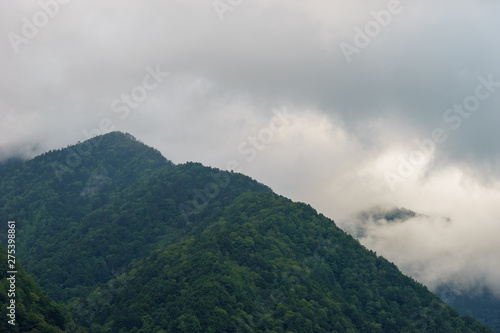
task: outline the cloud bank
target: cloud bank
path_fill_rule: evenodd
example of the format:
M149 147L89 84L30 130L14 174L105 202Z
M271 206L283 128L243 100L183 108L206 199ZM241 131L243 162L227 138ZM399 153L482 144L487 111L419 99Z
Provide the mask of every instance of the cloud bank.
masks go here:
M493 1L369 1L302 1L294 0L218 1L174 0L166 2L42 0L38 2L7 2L0 4L0 68L0 159L18 156L28 158L48 150L67 146L99 132L103 120L117 130L126 131L159 150L173 162L197 161L225 169L230 161L237 161L241 171L265 183L279 193L310 204L350 231L359 222L358 213L378 205L405 207L421 214L400 224L374 223L367 230L361 242L397 263L406 272L430 286L446 280L488 285L498 291L500 250L495 239L499 229L500 131L500 47L498 42L500 3ZM252 147L252 138L258 138L281 109L294 116L283 128ZM249 160L248 148L256 151Z

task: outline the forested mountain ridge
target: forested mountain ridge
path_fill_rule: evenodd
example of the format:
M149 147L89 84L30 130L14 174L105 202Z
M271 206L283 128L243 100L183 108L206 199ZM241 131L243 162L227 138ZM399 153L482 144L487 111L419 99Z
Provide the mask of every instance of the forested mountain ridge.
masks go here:
M7 168L1 175L0 186L0 216L10 220L16 220L18 225L18 253L26 267L49 294L56 301L67 301L73 297L80 297L91 291L96 283L104 283L132 262L145 256L152 250L182 238L188 233L194 233L205 225L203 221L209 214L214 214L243 191L269 191L270 189L242 175L231 175L231 184L216 187L220 192L216 199L209 202L206 209L201 209L202 202L191 203L199 188L203 193L205 185L227 182L228 173L222 180L220 170L207 168L197 163L189 163L175 166L164 158L159 152L137 141L131 135L115 132L65 149L47 153L16 167ZM78 146L94 141L100 143L89 155L83 156L81 162L68 170L65 162L78 151ZM0 228L5 235L5 225Z
M102 308L94 323L93 332L419 332L491 332L471 317L463 317L420 284L401 274L395 265L365 249L354 239L337 228L331 220L317 213L308 205L295 203L272 193L246 193L233 203L200 235L152 252L149 257L133 265L129 275L129 283L120 291L109 305Z
M142 144L129 135L115 132L57 151L53 151L21 164L11 164L0 169L0 217L5 220L16 220L18 224L19 256L28 270L53 299L66 302L74 314L90 332L413 332L492 332L472 317L460 317L456 311L444 304L424 287L401 273L393 264L369 251L308 205L293 202L274 193L267 187L244 175L206 167L198 163L175 165L167 160L157 151Z

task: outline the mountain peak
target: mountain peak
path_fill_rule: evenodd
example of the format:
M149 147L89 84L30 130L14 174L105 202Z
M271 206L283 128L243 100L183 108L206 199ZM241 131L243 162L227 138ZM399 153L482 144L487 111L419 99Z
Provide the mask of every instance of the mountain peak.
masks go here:
M116 132L112 132L107 134L101 135L65 148L57 151L51 151L40 156L49 160L55 175L59 181L63 181L64 178L70 176L83 167L88 167L95 168L99 166L110 167L117 170L127 165L142 175L144 170L148 170L163 165L172 165L173 163L165 158L158 150L147 146L129 133ZM126 165L121 166L115 163L118 159ZM38 162L37 158L34 158L33 163Z

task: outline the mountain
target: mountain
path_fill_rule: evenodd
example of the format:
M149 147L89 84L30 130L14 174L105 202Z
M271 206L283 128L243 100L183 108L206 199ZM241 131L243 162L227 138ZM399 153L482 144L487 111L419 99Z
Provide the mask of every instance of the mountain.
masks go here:
M344 230L359 240L367 236L367 230L373 229L373 227L386 223L402 223L410 219L421 215L405 208L399 208L395 207L391 208L379 207L378 206L358 213L356 219L356 223L352 223Z
M482 322L486 324L496 332L500 332L500 300L489 288L481 288L478 290L471 290L465 291L461 288L451 285L446 285L438 288L437 293L446 303L456 308L462 315L472 315L478 318Z
M133 332L135 328L149 332L164 330L168 332L255 332L395 332L424 330L430 332L485 332L490 331L471 318L464 318L421 285L401 274L394 265L363 248L356 240L339 230L331 220L318 214L308 205L295 203L272 193L247 193L226 208L200 235L155 251L147 258L133 265L128 278L128 284L118 292L111 303L102 309L96 321L95 331Z
M445 303L455 308L463 315L472 315L491 328L496 332L500 332L500 298L493 293L490 289L478 285L474 286L458 286L450 281L432 290L442 298ZM363 243L362 238L366 237L366 231L374 228L393 223L405 223L412 218L426 216L404 208L395 208L375 207L358 214L356 223L351 224L349 230L344 229Z
M68 311L61 305L49 299L46 293L42 291L39 285L35 283L32 277L25 272L18 262L15 263L16 274L6 273L14 270L8 268L8 259L13 259L8 254L6 248L0 247L0 299L2 305L0 311L0 332L46 332L57 333L65 331L68 328L78 328L76 324L71 319Z
M204 186L217 183L220 171L207 168L195 163L175 166L154 149L147 147L129 135L118 133L113 133L93 139L98 148L81 158L80 164L71 167L64 162L70 161L84 143L60 151L50 152L25 163L22 168L11 168L3 171L0 186L0 193L5 193L0 200L0 215L18 221L19 229L18 237L23 240L18 247L19 255L24 258L24 264L51 296L58 301L67 301L73 297L79 297L91 291L95 283L105 283L132 262L147 255L150 251L183 237L188 232L193 233L205 225L200 221L208 214L216 213L218 207L226 205L243 190L270 191L266 187L242 175L234 175L230 185L221 189L221 195L210 203L210 209L198 210L199 204L188 206L189 199L196 197L197 186Z
M9 164L0 169L0 219L18 222L18 254L27 270L55 300L65 302L76 319L91 332L428 332L493 332L470 316L463 317L420 284L400 272L395 265L365 248L325 217L306 204L293 202L276 194L268 187L246 176L203 166L198 163L173 164L156 151L127 134L114 132L64 149L50 152L21 164Z

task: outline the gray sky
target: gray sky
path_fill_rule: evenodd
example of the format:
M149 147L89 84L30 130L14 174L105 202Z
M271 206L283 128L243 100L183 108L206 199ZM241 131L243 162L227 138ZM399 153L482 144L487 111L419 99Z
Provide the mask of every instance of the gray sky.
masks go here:
M0 15L0 159L20 155L27 157L87 139L84 133L99 134L100 122L107 118L115 130L126 131L159 150L174 163L194 161L225 169L236 161L242 171L292 199L307 202L348 230L358 222L356 213L377 206L402 206L424 214L400 224L372 223L361 243L394 261L407 273L430 286L451 280L464 286L484 283L500 293L500 243L496 239L500 229L500 130L500 47L498 41L500 3L493 1L369 1L242 0L96 1L43 0L39 2L2 1Z

